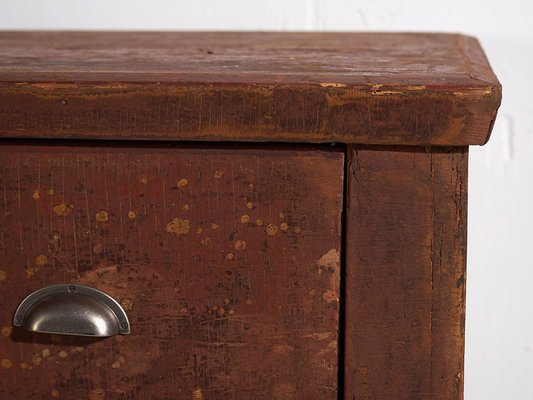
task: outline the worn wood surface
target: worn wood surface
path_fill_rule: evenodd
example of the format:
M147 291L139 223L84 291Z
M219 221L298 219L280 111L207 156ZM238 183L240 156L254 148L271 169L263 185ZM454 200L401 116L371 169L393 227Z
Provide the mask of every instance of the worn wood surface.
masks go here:
M343 166L344 154L336 149L266 147L262 149L154 146L136 147L85 145L41 145L31 142L0 146L0 399L24 400L39 398L86 399L337 399L337 358ZM118 299L128 312L133 334L100 340L31 334L11 328L11 318L18 303L31 291L59 282L74 282L100 288Z
M348 174L346 252L345 400L458 400L463 398L464 302L466 249L467 163L467 148L439 149L404 147L375 147L353 146L348 153Z
M0 40L0 137L36 138L160 139L173 140L338 142L374 144L454 145L483 144L488 139L501 97L501 89L476 39L454 34L354 33L134 33L58 32L1 32Z

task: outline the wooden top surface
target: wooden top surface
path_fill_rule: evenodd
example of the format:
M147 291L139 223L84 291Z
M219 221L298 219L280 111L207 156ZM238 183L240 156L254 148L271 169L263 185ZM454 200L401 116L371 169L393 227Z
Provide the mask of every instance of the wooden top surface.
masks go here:
M501 89L476 39L453 34L361 33L237 33L29 32L0 32L0 135L6 137L69 137L115 139L150 139L337 142L379 144L462 145L484 143L488 138L501 95Z

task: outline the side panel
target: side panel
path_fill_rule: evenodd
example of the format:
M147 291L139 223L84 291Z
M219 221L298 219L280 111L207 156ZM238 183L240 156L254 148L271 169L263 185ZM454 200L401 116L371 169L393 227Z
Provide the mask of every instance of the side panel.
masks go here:
M0 398L15 400L39 398L86 399L337 399L337 351L343 173L344 153L334 149L249 148L147 147L16 146L0 145ZM117 336L101 340L28 333L10 326L17 304L30 292L51 284L68 282L88 285L110 293L128 311L132 329L131 336Z
M380 400L384 399L407 400L462 400L463 376L465 264L466 260L467 148L444 149L408 147L354 147L348 151L348 173L346 255L346 275L345 400Z

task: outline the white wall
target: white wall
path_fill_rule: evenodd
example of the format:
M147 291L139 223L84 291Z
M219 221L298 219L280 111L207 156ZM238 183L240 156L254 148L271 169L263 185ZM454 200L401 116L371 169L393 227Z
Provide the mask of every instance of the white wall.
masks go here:
M533 2L529 0L451 0L443 1L419 0L225 0L91 0L0 0L0 29L81 29L206 30L386 30L463 32L479 37L504 88L504 99L491 141L486 146L470 148L468 280L466 371L465 400L533 400L533 260L531 253L533 246L533 102Z

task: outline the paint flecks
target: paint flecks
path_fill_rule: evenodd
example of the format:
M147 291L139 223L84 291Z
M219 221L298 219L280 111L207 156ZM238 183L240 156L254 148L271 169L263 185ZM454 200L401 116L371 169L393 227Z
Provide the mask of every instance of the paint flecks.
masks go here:
M72 206L68 205L64 203L61 203L53 207L53 211L59 216L63 216L64 217L68 216L71 212Z
M1 334L4 336L9 337L11 335L13 327L6 327L8 326L1 328Z
M39 269L37 268L27 268L25 269L27 276L28 279L32 277Z
M339 267L340 263L340 252L336 249L331 249L318 260L317 264L319 268L319 273L324 271L328 271L333 272Z
M48 263L48 259L46 255L42 254L37 256L36 255L35 262L36 266L40 267L44 266Z
M0 362L0 366L5 369L9 369L11 368L13 364L11 360L7 359L2 359Z
M192 395L192 399L195 400L204 400L204 397L201 388L196 388L198 389L193 390Z
M0 271L0 282L6 280L7 278L7 273L5 271L1 270Z
M278 226L272 223L268 225L266 229L266 233L270 236L272 236L276 234L278 230Z
M107 211L103 210L99 211L95 214L95 216L96 220L99 222L107 222L109 218L109 215Z
M106 394L105 395L105 390L101 388L97 388L92 390L91 391L89 394L89 400L105 400Z
M35 200L39 200L41 196L40 193L40 189L35 189L32 194L32 198Z
M189 183L188 179L184 178L182 178L177 182L177 186L180 190L181 189L187 186Z
M166 231L169 233L173 233L179 235L184 235L190 232L190 223L188 220L177 217L166 225Z
M334 82L322 82L324 83L320 83L320 86L324 88L342 88L346 87L346 84Z
M133 308L133 300L126 298L125 298L120 301L122 302L120 302L125 311L131 311Z
M332 290L326 290L323 294L323 299L328 303L337 302L339 301L339 297L336 291Z
M240 217L240 220L242 224L246 224L250 222L250 216L245 214Z
M234 245L235 249L238 251L242 251L246 249L246 241L242 240L237 240Z

